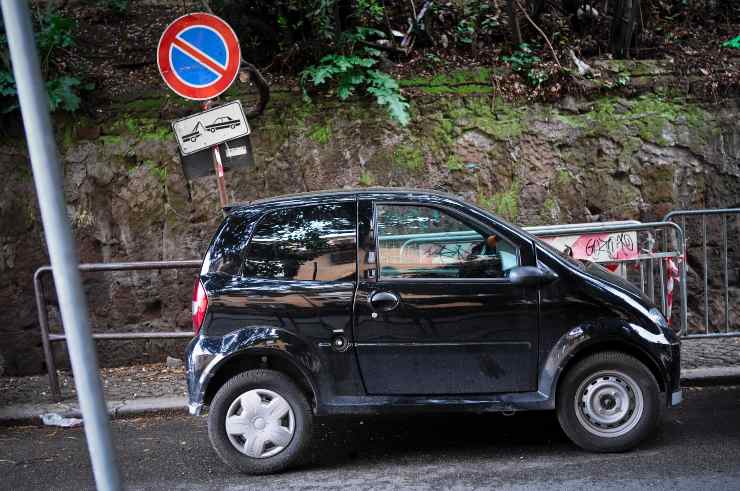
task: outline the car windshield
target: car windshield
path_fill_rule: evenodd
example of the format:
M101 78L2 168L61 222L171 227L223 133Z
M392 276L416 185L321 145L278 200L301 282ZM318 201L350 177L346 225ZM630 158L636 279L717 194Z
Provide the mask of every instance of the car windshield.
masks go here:
M497 216L497 220L504 223L506 225L532 240L539 246L551 253L564 260L568 263L579 269L585 269L584 263L568 255L561 251L517 225L511 223ZM486 214L490 214L490 212L474 205L466 202L470 206Z

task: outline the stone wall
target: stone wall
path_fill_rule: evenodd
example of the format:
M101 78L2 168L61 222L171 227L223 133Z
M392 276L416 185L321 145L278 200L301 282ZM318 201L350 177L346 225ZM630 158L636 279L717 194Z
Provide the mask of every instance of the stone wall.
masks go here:
M588 101L565 100L553 105L508 103L486 91L462 90L457 86L435 86L434 91L422 84L413 100L413 120L408 128L397 128L383 113L362 100L342 103L330 98L305 102L297 92L276 89L267 113L252 122L256 166L227 174L229 198L240 201L292 192L373 185L422 187L446 190L491 209L505 217L526 225L635 218L644 221L659 219L671 209L728 206L740 202L740 107L733 99L717 105L699 105L676 96L648 94L627 99L606 97ZM168 120L198 109L175 104L171 98L150 97L115 105L96 114L58 121L57 131L64 169L67 206L84 262L200 258L221 218L214 178L187 183L182 174ZM32 291L32 272L47 261L36 199L21 135L0 139L1 198L0 203L0 304L4 306L0 350L8 374L42 371L43 363ZM95 330L190 330L190 299L194 271L89 273L84 278ZM109 366L143 359L162 359L164 355L182 349L183 342L99 342L100 362ZM733 298L739 298L737 260L730 277ZM737 237L729 242L734 258L739 254ZM692 270L692 288L698 284L700 271ZM738 310L733 306L733 323L738 324ZM713 272L712 288L721 285ZM57 349L62 364L65 350Z

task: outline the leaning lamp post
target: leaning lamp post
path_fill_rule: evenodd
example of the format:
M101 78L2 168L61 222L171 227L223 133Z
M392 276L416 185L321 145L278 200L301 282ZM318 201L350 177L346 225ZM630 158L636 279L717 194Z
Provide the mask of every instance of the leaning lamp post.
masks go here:
M99 377L97 358L89 324L87 307L78 267L79 261L67 215L63 192L63 181L50 119L48 101L40 69L27 0L0 0L26 136L45 235L63 322L65 327L70 358L81 411L84 419L84 428L97 489L116 491L121 489L119 472L112 444L107 410Z

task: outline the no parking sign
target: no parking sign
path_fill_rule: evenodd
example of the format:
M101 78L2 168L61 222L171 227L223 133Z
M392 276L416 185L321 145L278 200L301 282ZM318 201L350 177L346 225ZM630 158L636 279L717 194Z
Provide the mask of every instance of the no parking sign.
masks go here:
M192 13L177 19L166 28L160 40L157 51L158 66L165 83L175 92L182 97L193 100L205 100L215 98L226 90L234 81L238 73L241 61L241 54L237 36L228 24L217 16L205 13Z

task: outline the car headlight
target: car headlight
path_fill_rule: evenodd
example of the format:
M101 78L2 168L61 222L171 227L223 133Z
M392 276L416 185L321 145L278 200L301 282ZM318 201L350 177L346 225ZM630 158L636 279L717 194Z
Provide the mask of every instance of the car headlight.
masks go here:
M669 325L664 315L657 308L653 308L648 311L648 316L653 323L658 326L662 329L666 329L670 330Z

